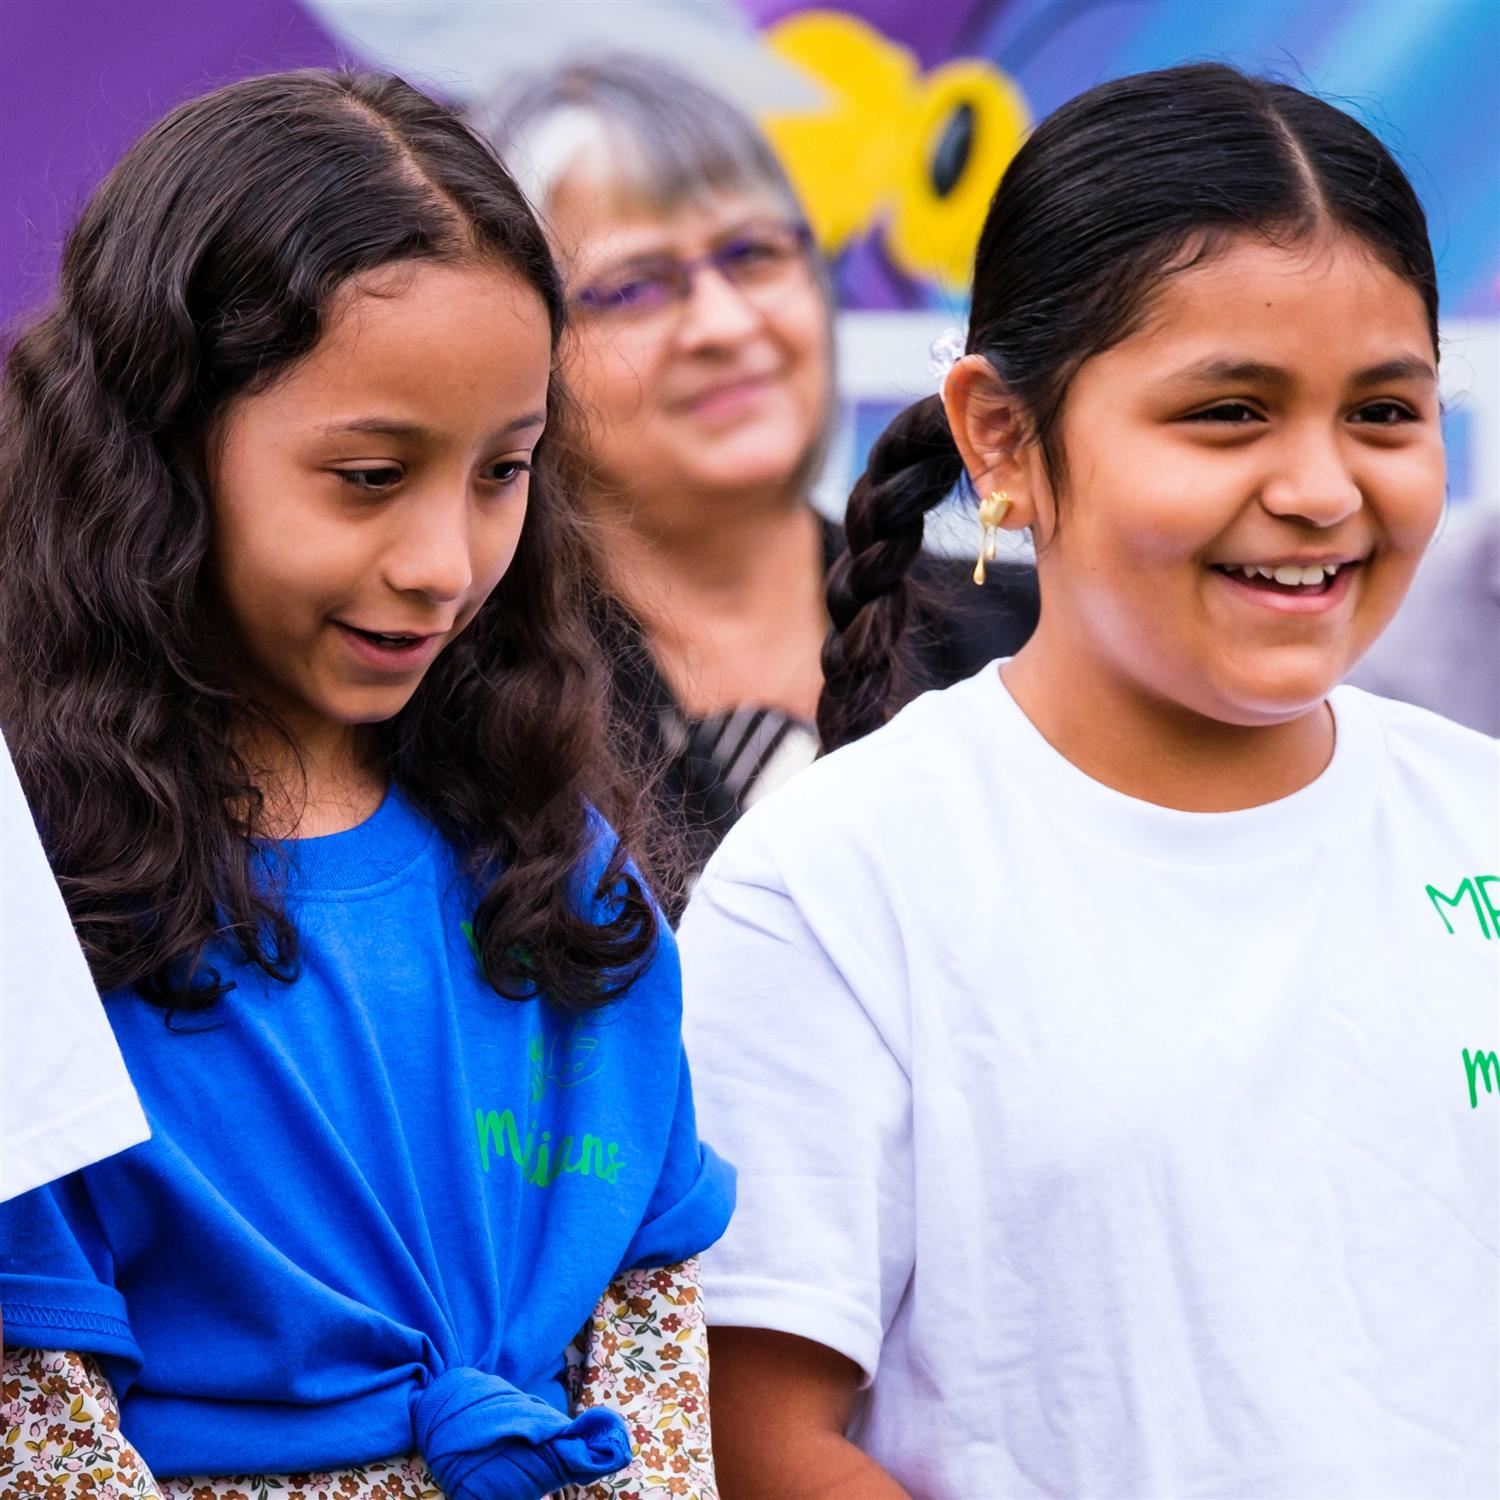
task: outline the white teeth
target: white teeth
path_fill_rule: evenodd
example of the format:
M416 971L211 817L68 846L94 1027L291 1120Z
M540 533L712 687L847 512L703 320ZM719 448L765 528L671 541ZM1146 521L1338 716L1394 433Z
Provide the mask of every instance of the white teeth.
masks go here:
M1288 563L1278 565L1248 564L1230 565L1229 572L1237 571L1249 580L1263 579L1272 580L1286 587L1310 587L1319 586L1336 575L1342 564L1301 565Z

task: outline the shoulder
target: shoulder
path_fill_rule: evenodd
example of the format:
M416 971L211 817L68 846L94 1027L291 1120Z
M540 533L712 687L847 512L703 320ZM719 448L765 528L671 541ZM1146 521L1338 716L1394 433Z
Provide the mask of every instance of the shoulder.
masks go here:
M1333 698L1336 709L1357 705L1378 724L1389 754L1398 763L1415 767L1441 768L1446 780L1491 782L1500 766L1500 741L1430 710L1346 684L1336 689Z
M989 663L982 672L943 689L923 693L875 733L825 756L750 809L729 833L705 871L704 882L738 880L778 886L788 872L802 872L808 882L851 878L856 870L902 865L903 851L917 835L935 852L943 828L953 826L946 807L974 781L967 762L981 758L988 730Z
M1382 792L1383 809L1409 826L1426 826L1495 854L1500 843L1500 740L1455 722L1435 712L1345 684L1336 690L1332 700L1339 715L1360 711L1374 723L1383 746L1386 770Z

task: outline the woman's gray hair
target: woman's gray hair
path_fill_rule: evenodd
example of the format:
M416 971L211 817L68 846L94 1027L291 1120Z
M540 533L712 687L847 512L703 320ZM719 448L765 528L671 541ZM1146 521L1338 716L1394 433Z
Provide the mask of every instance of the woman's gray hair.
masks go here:
M767 192L800 219L803 215L793 187L772 148L751 118L679 69L647 56L618 53L569 62L549 71L514 79L503 91L470 107L469 122L493 143L533 205L543 216L559 182L584 152L600 157L609 181L653 211L664 216L710 190Z
M553 192L584 154L591 156L612 190L663 218L711 193L763 193L783 205L790 216L801 222L806 216L780 160L752 118L677 68L648 56L609 52L516 79L495 95L470 107L468 122L494 145L546 228ZM814 437L789 482L794 491L806 494L821 470L833 436L838 402L831 384L827 404ZM834 297L826 262L814 253L810 265L822 299L830 373L832 369Z

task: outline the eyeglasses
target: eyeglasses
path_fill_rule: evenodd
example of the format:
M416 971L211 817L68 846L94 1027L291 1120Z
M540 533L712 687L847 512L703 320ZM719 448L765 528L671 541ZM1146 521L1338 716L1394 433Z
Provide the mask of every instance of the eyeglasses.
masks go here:
M791 271L805 262L814 237L806 224L762 224L739 232L716 248L700 257L682 258L665 254L635 258L600 280L578 290L572 298L573 305L588 316L627 322L642 322L689 300L698 271L710 267L733 287L751 296L778 289L788 278Z

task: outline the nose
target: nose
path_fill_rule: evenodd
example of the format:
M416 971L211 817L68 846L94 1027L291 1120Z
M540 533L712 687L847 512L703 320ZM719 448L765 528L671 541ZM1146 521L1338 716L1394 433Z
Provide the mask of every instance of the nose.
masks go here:
M466 485L443 495L436 504L429 495L428 502L405 510L398 508L391 514L392 536L385 556L386 582L399 593L420 593L435 603L446 604L463 599L474 582L471 500Z
M1318 528L1330 528L1358 511L1364 503L1363 494L1336 434L1307 432L1290 441L1278 470L1262 488L1262 505L1273 514L1290 519L1299 519Z
M679 342L688 348L730 344L753 333L760 326L761 316L741 290L733 285L722 273L712 266L701 266L693 277L687 295L678 332Z

